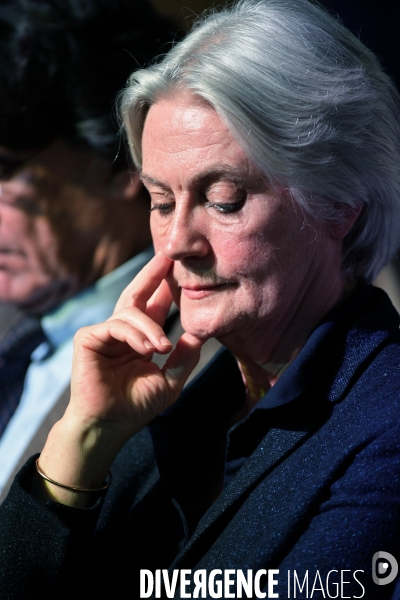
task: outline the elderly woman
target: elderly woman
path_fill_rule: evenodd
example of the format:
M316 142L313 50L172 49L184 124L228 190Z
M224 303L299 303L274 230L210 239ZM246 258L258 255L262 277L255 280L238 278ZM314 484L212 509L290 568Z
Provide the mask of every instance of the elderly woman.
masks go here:
M247 0L206 18L159 63L133 75L120 103L132 155L152 198L151 227L157 255L124 291L110 320L81 330L76 338L70 406L51 431L40 458L33 457L20 472L1 511L1 589L14 598L32 597L33 592L96 598L176 597L391 598L400 550L400 352L399 319L385 293L368 285L395 251L400 236L400 102L395 89L373 55L339 23L319 7L304 0ZM217 337L226 346L200 376L181 391L197 360L203 341ZM162 327L173 300L179 305L185 332L173 350ZM153 353L170 354L162 371L152 361Z

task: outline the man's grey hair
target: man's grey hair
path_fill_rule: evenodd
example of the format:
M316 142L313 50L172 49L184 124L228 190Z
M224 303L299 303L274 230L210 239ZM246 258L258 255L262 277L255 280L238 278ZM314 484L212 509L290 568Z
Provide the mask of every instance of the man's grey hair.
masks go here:
M154 65L134 73L120 99L120 109L134 162L139 169L141 165L141 137L148 108L159 99L180 90L188 90L201 97L214 108L245 152L272 185L286 188L303 213L328 224L338 224L351 212L362 206L361 214L344 240L343 270L369 281L373 280L395 252L400 242L400 100L397 90L373 54L352 33L320 6L307 0L242 0L234 5L212 13L198 21L189 35Z

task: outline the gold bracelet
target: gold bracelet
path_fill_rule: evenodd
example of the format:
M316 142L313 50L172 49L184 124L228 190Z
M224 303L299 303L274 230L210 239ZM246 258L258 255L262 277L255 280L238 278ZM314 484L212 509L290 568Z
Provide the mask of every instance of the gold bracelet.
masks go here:
M93 493L98 493L103 492L107 490L111 484L112 480L112 475L110 471L108 475L108 480L102 487L96 488L85 488L70 486L60 483L48 477L41 469L39 465L39 458L37 458L36 463L36 469L38 473L42 478L51 483L62 488L72 491L76 492Z

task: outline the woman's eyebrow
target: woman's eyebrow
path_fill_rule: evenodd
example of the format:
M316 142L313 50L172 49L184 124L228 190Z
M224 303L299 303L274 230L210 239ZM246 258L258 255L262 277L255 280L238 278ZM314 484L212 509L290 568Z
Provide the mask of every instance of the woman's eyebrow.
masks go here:
M215 182L213 181L227 180L236 184L237 185L247 185L258 178L254 175L249 175L245 176L236 168L225 165L214 167L193 175L189 180L189 186L192 187L201 184ZM169 186L153 177L143 172L140 175L140 179L146 184L151 184L164 189L169 189Z
M141 172L139 176L141 180L144 184L150 184L164 189L168 189L168 186L167 186L158 180L153 177L142 172Z

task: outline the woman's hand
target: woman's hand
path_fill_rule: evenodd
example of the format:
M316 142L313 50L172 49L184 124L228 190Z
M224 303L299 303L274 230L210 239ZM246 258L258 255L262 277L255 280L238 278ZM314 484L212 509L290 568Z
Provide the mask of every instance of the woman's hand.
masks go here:
M201 341L185 333L162 370L150 360L154 352L165 354L171 352L173 346L166 337L162 328L172 302L172 296L165 279L172 263L164 254L158 254L144 268L122 294L111 317L105 323L81 329L75 337L75 355L72 374L70 412L80 418L99 420L120 431L126 439L141 429L158 414L177 399L187 378L198 361Z
M144 268L124 291L119 299L113 314L106 322L81 329L75 338L71 386L71 400L64 417L53 427L40 458L40 467L49 477L64 484L88 488L101 485L117 453L125 442L177 399L189 375L199 360L202 341L186 333L181 338L162 369L150 361L154 352L165 354L172 350L172 346L166 337L162 328L172 302L172 297L165 278L173 262L160 252ZM75 504L79 498L76 494L45 483L52 497L67 504Z

